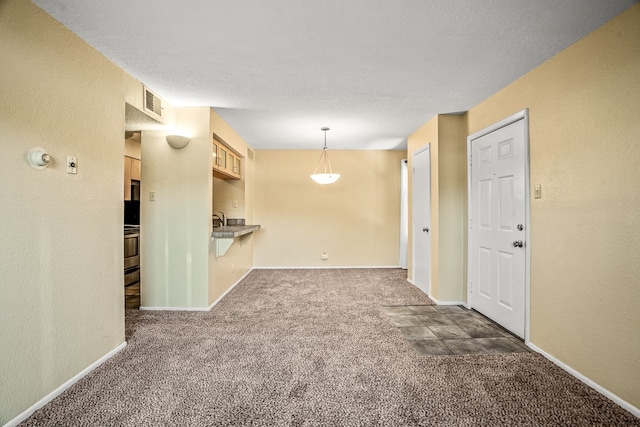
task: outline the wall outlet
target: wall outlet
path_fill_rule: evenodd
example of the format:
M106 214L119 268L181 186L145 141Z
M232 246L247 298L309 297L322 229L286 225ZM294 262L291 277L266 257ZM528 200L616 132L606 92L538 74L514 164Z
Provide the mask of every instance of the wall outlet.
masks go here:
M323 252L321 255L321 259L324 260L328 260L329 257L327 252Z

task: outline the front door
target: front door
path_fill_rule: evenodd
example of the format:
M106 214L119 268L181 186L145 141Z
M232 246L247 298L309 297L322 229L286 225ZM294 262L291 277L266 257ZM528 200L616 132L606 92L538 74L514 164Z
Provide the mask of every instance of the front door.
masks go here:
M430 156L430 143L426 145L428 146L413 154L412 207L412 217L413 227L412 231L413 247L413 278L414 284L426 294L430 295L430 264L431 260L430 251L431 199L431 179Z
M523 339L525 332L526 263L527 191L528 185L526 175L527 152L525 118L523 117L511 123L476 137L469 137L471 157L470 162L469 258L470 262L468 300L471 307L484 314Z

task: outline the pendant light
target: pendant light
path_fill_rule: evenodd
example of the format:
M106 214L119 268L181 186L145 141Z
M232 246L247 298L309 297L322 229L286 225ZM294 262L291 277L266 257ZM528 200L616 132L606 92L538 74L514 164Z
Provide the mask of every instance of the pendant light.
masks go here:
M311 174L311 178L318 184L331 184L335 182L339 179L340 175L332 172L331 166L328 158L328 154L326 140L326 132L331 129L328 127L322 127L321 129L324 133L324 147L317 166L313 174ZM322 173L318 173L318 170L322 164Z

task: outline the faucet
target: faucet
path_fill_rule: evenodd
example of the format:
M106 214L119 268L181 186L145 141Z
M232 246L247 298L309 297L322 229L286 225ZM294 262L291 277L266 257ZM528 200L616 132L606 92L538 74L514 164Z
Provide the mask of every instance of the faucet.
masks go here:
M226 221L226 217L224 213L222 211L218 211L212 215L214 216L212 217L217 218L220 222L220 226L225 226L227 225Z

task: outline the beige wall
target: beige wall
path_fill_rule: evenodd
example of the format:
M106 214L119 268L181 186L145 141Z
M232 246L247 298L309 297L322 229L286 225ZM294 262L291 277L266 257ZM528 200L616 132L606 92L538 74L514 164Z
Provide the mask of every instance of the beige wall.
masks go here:
M121 70L28 1L6 0L0 3L0 157L4 161L0 173L0 279L2 286L0 305L0 423L5 424L88 366L124 342L123 250L122 237L123 207L124 103ZM42 171L31 168L26 161L26 153L32 146L43 146L54 159L53 165ZM66 174L66 155L77 156L78 175Z
M146 307L183 308L204 308L208 306L208 244L210 232L211 204L210 206L212 153L209 132L209 107L176 108L176 127L191 137L189 144L183 149L173 149L166 142L167 131L142 131L141 217L141 306ZM150 201L148 194L155 191L155 201Z
M640 247L640 150L638 146L640 129L640 3L622 14L471 110L468 115L468 134L473 133L522 109L529 107L531 184L542 184L542 197L531 202L531 342L636 407L640 407L640 311L640 263L637 258Z
M413 154L427 144L431 143L431 224L430 228L431 244L430 288L432 297L438 301L445 303L466 301L466 196L467 192L466 171L466 115L438 115L414 132L408 139L408 148L409 170L412 171ZM413 264L412 247L412 218L411 211L412 205L410 196L409 225L410 235L409 242L409 278L412 279ZM414 183L410 172L409 177L410 194L412 194Z
M247 224L254 223L253 207L254 203L254 162L247 157L247 150L251 147L211 108L210 113L210 131L220 137L232 148L241 155L246 156L242 160L242 180L224 180L217 178L213 178L213 184L212 197L209 199L212 205L212 211L222 210L228 218L245 218ZM216 257L215 250L215 241L209 239L209 305L215 301L253 267L254 257L254 234L249 234L235 239L233 244L224 256ZM237 200L239 204L238 208L232 208L232 200Z
M261 267L324 267L347 266L399 266L400 162L407 154L401 151L349 151L331 150L329 154L334 171L341 174L341 178L335 184L324 186L314 183L309 176L316 166L320 155L320 150L261 150L256 152L255 197L255 221L263 227L255 236L255 265ZM321 258L322 252L327 252L329 259L324 262Z

